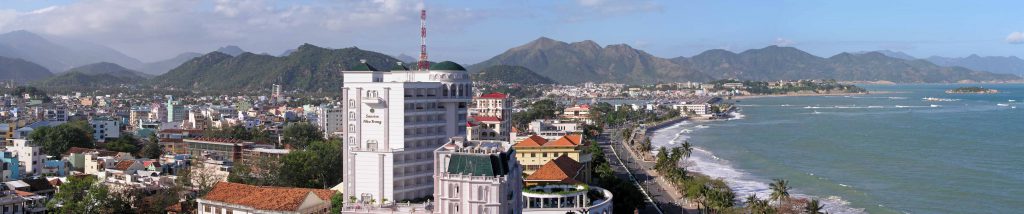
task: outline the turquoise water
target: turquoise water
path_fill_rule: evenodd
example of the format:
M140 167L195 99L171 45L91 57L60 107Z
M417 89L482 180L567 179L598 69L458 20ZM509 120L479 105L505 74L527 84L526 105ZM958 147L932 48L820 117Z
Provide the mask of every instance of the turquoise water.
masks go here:
M738 103L742 109L740 119L701 123L685 123L656 132L653 140L656 145L672 147L687 139L698 148L688 164L690 169L726 179L741 196L754 193L767 198L767 184L773 178L789 179L797 194L826 200L830 213L1024 213L1024 102L1024 85L1012 85L983 85L1004 92L992 95L948 95L943 91L965 85L870 85L865 87L873 91L889 91L893 93L851 96L761 98L742 100ZM938 102L924 101L924 97L959 99L958 101Z

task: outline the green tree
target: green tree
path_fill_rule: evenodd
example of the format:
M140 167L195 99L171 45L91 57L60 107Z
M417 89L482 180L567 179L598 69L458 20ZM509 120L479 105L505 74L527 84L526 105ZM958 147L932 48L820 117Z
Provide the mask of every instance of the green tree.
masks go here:
M336 194L331 197L331 202L332 206L331 209L331 213L341 213L342 209L344 206L344 199L343 194Z
M282 174L281 169L282 164L280 159L276 158L267 157L265 158L261 158L243 161L234 166L228 178L229 182L241 183L262 186L278 186L283 185L281 178Z
M771 182L770 187L772 191L771 196L770 194L771 199L777 201L781 208L784 204L784 202L788 200L790 195L789 192L790 188L788 185L788 181L783 179L774 179L772 184Z
M811 199L806 205L804 209L804 212L808 214L823 214L822 210L824 209L824 205L821 205L819 201L816 199Z
M131 153L135 153L139 151L137 144L137 141L132 133L124 133L118 138L112 141L107 142L104 146L107 150Z
M306 147L310 143L314 141L320 141L324 140L323 136L323 132L316 126L310 123L306 122L289 123L284 129L282 134L284 143L289 144L295 148L301 149Z
M341 182L341 173L337 173L342 165L341 150L341 141L314 141L304 149L292 151L281 159L282 166L280 171L283 184L289 186L311 188L329 188Z
M41 145L43 151L48 155L58 157L72 147L94 148L94 143L91 134L93 130L88 124L83 121L75 121L52 127L41 127L34 130L29 136L35 145Z
M91 176L74 176L68 178L68 182L61 185L61 188L47 204L47 209L56 213L132 213L129 197L117 197L122 195L115 195L103 184L99 183L95 177Z
M685 142L679 147L677 148L680 148L681 156L684 158L689 158L692 153L693 149L692 144L687 141L683 141Z
M162 149L158 143L154 142L147 142L140 151L140 156L145 158L156 159L160 158L160 157L163 153Z

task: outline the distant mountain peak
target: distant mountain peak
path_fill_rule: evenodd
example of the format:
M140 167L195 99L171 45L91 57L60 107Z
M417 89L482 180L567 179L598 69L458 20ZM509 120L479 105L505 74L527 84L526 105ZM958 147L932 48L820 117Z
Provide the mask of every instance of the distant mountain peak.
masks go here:
M562 46L568 45L567 43L555 40L545 37L541 37L526 44L512 49L547 49Z
M215 51L223 53L233 56L238 56L245 52L244 50L237 46L233 45L229 45L220 48Z

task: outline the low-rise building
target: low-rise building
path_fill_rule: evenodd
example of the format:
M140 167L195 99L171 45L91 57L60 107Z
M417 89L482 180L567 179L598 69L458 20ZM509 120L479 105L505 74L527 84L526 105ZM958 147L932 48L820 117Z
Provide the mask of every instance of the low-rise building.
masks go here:
M533 174L525 178L526 186L522 193L524 208L522 213L531 214L552 214L575 213L581 210L587 210L587 213L604 214L609 214L613 212L612 193L602 188L588 185L580 180L585 178L583 165L567 156L561 156L547 162Z
M37 173L41 173L44 165L45 155L41 151L41 147L32 145L32 141L24 139L12 139L13 145L6 148L14 153L23 168L25 175L32 175Z
M550 161L560 157L565 156L583 164L583 167L587 170L583 170L583 182L590 182L590 164L592 160L592 156L589 151L588 146L581 134L569 134L555 140L549 140L536 135L531 136L517 143L513 146L516 151L518 160L524 167L523 173L529 175L533 173L544 165Z
M522 181L521 166L516 159L515 151L507 141L467 141L460 138L453 138L449 143L435 150L434 194L436 201L433 213L473 213L488 214L521 213L523 206L521 199Z
M226 182L218 182L206 195L196 200L198 214L250 213L266 213L309 214L329 213L331 208L331 198L336 192L331 190L321 189L257 186Z
M587 104L583 104L581 105L576 105L569 107L565 108L560 117L564 120L579 122L587 124L593 124L593 120L590 117L590 106Z

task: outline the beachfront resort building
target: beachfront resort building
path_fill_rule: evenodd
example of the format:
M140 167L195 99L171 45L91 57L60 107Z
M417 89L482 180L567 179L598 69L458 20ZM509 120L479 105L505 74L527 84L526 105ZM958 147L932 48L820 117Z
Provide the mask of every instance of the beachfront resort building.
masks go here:
M492 214L521 213L524 206L522 202L522 193L523 183L521 171L521 166L516 159L515 151L508 141L468 141L458 137L434 151L434 196L436 200L433 213L469 213Z
M563 156L573 159L574 161L582 163L583 168L581 181L586 182L590 182L590 164L592 160L592 156L588 149L589 144L585 143L582 134L568 134L554 140L550 140L540 136L533 135L520 141L513 146L517 154L517 158L524 169L523 173L528 175L532 174L550 161Z
M714 117L713 105L718 104L721 100L721 98L715 97L700 97L697 98L686 100L672 106L675 109L681 111L682 114L694 116L700 118L709 118Z
M427 70L410 70L400 63L395 64L388 70L378 69L363 61L343 74L342 99L344 103L344 162L343 171L345 180L342 189L346 199L354 198L361 202L390 200L395 201L421 199L433 195L433 151L448 142L449 138L466 135L467 109L473 95L473 85L466 70L458 64L447 61L434 64Z

